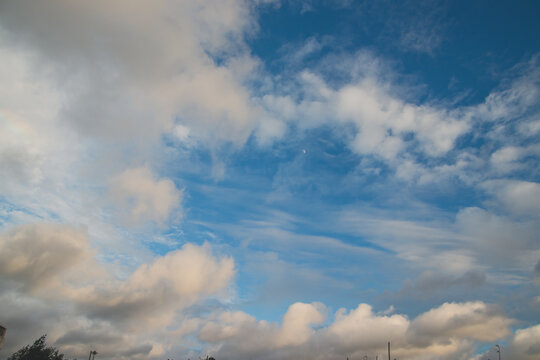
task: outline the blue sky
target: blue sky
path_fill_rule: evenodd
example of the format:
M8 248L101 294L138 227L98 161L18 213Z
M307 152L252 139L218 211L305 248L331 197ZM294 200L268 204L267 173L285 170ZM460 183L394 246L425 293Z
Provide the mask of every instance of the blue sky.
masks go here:
M0 321L9 330L0 358L44 334L69 357L83 357L92 347L105 359L184 358L211 355L219 359L352 359L384 353L389 340L399 359L484 359L496 357L494 344L502 344L504 357L527 360L539 357L540 315L540 166L540 85L539 6L536 2L356 1L156 1L73 3L59 0L46 3L4 2L0 12L0 234L0 298L6 309Z

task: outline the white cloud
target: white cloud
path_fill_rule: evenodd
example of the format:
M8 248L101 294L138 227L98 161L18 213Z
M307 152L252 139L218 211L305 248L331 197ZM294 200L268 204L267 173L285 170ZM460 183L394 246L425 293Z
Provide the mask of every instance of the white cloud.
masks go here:
M174 128L172 132L175 137L185 146L189 146L193 145L193 141L190 136L190 128L181 124L177 124Z
M420 315L411 322L405 315L395 314L390 316L376 315L368 304L360 304L357 308L350 311L343 309L338 310L330 324L313 329L308 324L322 321L321 305L296 303L291 306L283 318L281 328L275 324L257 320L251 316L241 312L225 312L213 315L199 333L199 337L202 341L221 344L217 347L212 345L212 353L224 358L246 359L255 357L266 359L293 359L299 356L317 359L338 359L346 357L358 357L385 353L387 341L392 341L392 355L411 359L454 358L463 354L471 355L471 340L492 341L503 338L509 334L509 325L514 322L493 306L480 302L469 302L465 303L447 303ZM299 324L300 340L282 342L278 341L288 334L287 326L294 317L294 324Z
M505 121L518 118L530 112L538 102L540 95L540 90L537 82L540 76L540 68L538 64L539 59L538 55L531 58L529 62L524 64L520 64L522 74L504 87L491 92L486 98L484 102L473 108L473 115L490 122L499 121Z
M182 195L182 191L177 189L173 182L169 179L158 179L147 166L125 170L111 179L109 192L111 197L115 202L118 207L121 214L128 214L127 221L133 225L146 221L153 221L161 225L168 220L172 213L176 211L176 220L181 219L181 210L180 210Z
M255 318L243 312L238 311L236 312L223 312L216 316L216 318L205 323L198 335L201 340L212 343L226 340L239 335L243 328L257 326L257 322ZM261 322L261 326L265 326L267 322Z
M287 128L286 123L278 119L271 117L266 117L261 119L256 130L256 135L260 145L263 146L271 144L274 141L283 137L286 132Z
M510 346L510 351L512 355L512 359L521 360L530 360L538 358L540 355L540 344L538 340L540 337L540 325L536 325L528 328L515 330L516 332L511 342Z
M506 337L509 333L509 327L513 321L504 315L500 309L486 304L482 302L467 302L465 303L446 303L419 316L413 321L409 330L411 337L421 339L426 336L429 340L440 338L468 338L480 341L492 341Z
M364 236L380 246L395 252L397 257L408 261L410 265L418 268L434 270L438 273L456 276L472 270L476 270L479 264L469 246L462 246L468 241L467 237L453 228L452 224L442 221L403 220L399 218L399 214L381 212L377 214L347 210L339 213L336 217L341 225L356 235Z
M32 70L34 60L29 52L22 49L12 49L8 47L4 38L4 32L0 31L2 40L0 42L0 56L3 60L0 69L0 82L5 85L0 90L0 192L6 196L23 195L29 191L40 186L44 180L48 180L60 166L59 162L69 162L72 155L77 154L79 149L71 146L76 143L80 147L84 147L76 138L68 136L68 132L61 127L54 127L55 118L61 107L63 92L53 86L46 74L36 75ZM67 154L62 153L65 148L70 148L71 152Z
M260 352L266 350L271 351L275 348L303 345L315 334L311 326L322 322L325 317L325 306L319 303L307 304L298 302L290 306L283 318L282 326L278 327L265 321L258 321L248 314L241 312L224 312L219 314L204 325L199 333L199 338L203 341L212 343L223 342L231 342L231 346L241 348L243 352Z
M504 175L511 176L528 170L532 166L534 166L534 159L540 155L540 146L534 143L526 146L514 145L506 146L496 151L491 154L490 162L496 175ZM522 139L524 143L528 142L524 139Z
M28 137L34 137L36 134L20 134L20 132L31 132L34 130L26 125L24 120L6 112L0 112L0 133L2 137L0 141L0 171L2 182L0 190L6 193L21 185L33 185L39 182L43 178L41 167L43 160L40 150L37 146L29 141Z
M96 253L89 248L87 235L85 231L74 228L68 225L44 224L30 224L15 227L0 236L0 273L2 278L15 281L29 291L51 287L60 286L61 279L65 277L66 273L71 273L74 268L80 270L80 281L84 281L93 273L91 260Z
M503 209L507 210L515 214L536 217L540 212L540 184L535 182L515 180L492 180L484 182L481 186L484 189L489 193L493 194L497 200L501 205Z
M301 119L298 123L301 128L317 127L325 124L354 125L356 131L346 140L353 151L361 155L375 155L397 170L398 177L408 181L417 181L421 184L434 183L455 177L472 186L487 178L529 168L534 165L530 158L538 155L538 147L525 140L531 137L530 133L519 133L519 122L509 121L523 118L534 119L538 113L536 105L540 95L537 80L539 76L538 55L509 72L514 81L503 81L500 87L492 91L483 102L469 106L450 106L444 103L415 101L415 89L399 84L392 76L392 71L383 62L366 52L360 52L347 59L327 59L320 73L306 69L301 72L288 96L279 95L283 119ZM456 140L463 135L472 133L484 138L488 144L481 153L473 149L455 149ZM329 67L346 79L336 83L325 77ZM274 111L278 99L267 96L265 106L270 111ZM486 162L491 162L492 171L485 172ZM502 149L495 143L501 141L508 145ZM487 131L479 129L483 126L487 127ZM526 124L535 124L532 119ZM480 130L487 133L480 136Z
M101 190L108 185L110 198L128 225L151 222L161 225L181 218L183 193L171 179L159 177L147 166L126 169L122 163L141 164L163 159L151 153L160 146L162 133L170 132L187 147L202 145L212 149L212 178L225 179L226 163L217 150L223 141L241 145L254 133L262 147L287 136L289 126L304 130L324 125L355 130L344 140L356 155L383 159L401 180L425 185L455 176L469 185L479 185L495 200L486 202L486 210L470 207L459 210L455 221L428 222L371 217L348 219L362 234L423 270L437 269L448 282L480 270L491 269L529 271L540 256L536 235L539 198L538 182L489 179L530 168L530 159L538 155L538 147L520 143L521 137L503 147L491 145L515 130L528 142L537 133L538 75L537 57L530 62L526 74L492 92L481 105L455 109L435 102L420 102L393 82L376 57L360 53L344 65L327 62L322 67L348 68L344 83L334 82L313 69L303 69L282 83L276 78L255 79L265 83L256 96L248 84L263 71L244 43L244 34L256 31L252 4L243 0L181 1L95 1L87 3L57 0L46 3L5 1L0 12L1 39L0 96L0 195L16 203L2 226L40 219L87 225L88 229L52 224L22 225L0 235L0 272L3 302L11 309L24 308L9 315L14 323L25 324L23 316L33 310L53 328L51 335L69 352L81 354L87 341L101 341L96 328L114 340L102 349L102 355L130 358L161 356L171 349L170 327L183 336L202 326L199 339L220 345L226 353L248 357L276 347L285 358L307 351L320 358L322 348L330 343L335 358L343 358L350 350L358 356L364 347L376 352L391 333L398 350L412 358L426 358L433 353L448 357L470 347L470 339L484 341L473 332L494 325L506 330L510 321L490 306L480 303L446 304L411 321L405 315L379 316L366 303L351 311L340 310L331 325L323 326L325 308L320 304L293 303L279 325L258 320L242 312L222 313L205 324L202 319L180 320L186 308L206 298L223 295L234 274L234 261L228 257L214 257L209 248L190 245L152 260L148 250L143 249L145 260L129 258L143 235L128 233L129 239L117 240L120 232L101 202ZM275 249L305 248L304 256L320 253L379 255L379 250L351 245L332 236L297 235L291 228L247 226L238 233L248 242L271 240ZM476 131L473 121L493 125L486 137L487 149L455 149L459 136ZM422 51L438 46L440 39L419 29L404 34L403 43ZM89 238L103 250L98 257L112 262L107 269L123 266L124 279L119 279L96 262ZM297 54L299 59L319 50L325 43L312 38ZM296 282L328 280L325 274L301 270ZM137 327L167 328L146 342ZM46 326L35 321L13 336L19 339ZM405 348L405 340L411 333L423 335L421 347ZM133 331L133 336L112 336L127 328ZM483 161L490 164L492 172L483 173ZM437 319L438 327L430 329L428 319ZM282 268L276 279L288 277ZM523 125L513 125L515 119L523 119Z
M192 304L200 298L221 292L227 287L235 274L233 258L226 258L218 259L212 256L209 246L198 247L187 243L181 250L176 250L156 259L151 264L144 264L134 271L127 280L96 284L88 287L66 289L65 294L77 304L78 308L89 316L104 319L115 319L117 323L126 323L132 327L137 325L141 319L146 327L156 327L169 325L174 319L175 312Z
M522 135L526 137L532 137L537 135L540 131L540 121L537 117L536 119L532 119L528 121L525 121L519 124L518 129L521 135Z
M463 158L429 172L429 166L415 162L418 151L432 158L442 157L452 150L458 137L471 130L471 119L489 120L506 119L528 113L537 100L538 90L534 80L539 76L535 57L521 70L525 75L493 92L479 105L454 109L437 104L416 102L394 83L382 61L367 52L360 52L343 61L326 60L325 64L344 74L347 80L336 86L311 69L305 69L292 76L292 83L263 76L260 62L249 54L243 39L245 34L256 29L252 6L241 0L171 3L166 1L152 2L93 2L91 6L57 0L45 7L38 4L7 2L2 15L2 24L7 41L40 56L40 67L48 69L50 86L65 92L62 117L83 134L114 139L135 140L132 145L151 147L163 132L171 131L185 141L188 128L190 140L202 137L204 146L215 147L221 140L241 144L254 132L262 146L285 137L290 121L302 129L327 124L354 125L356 132L348 141L351 149L361 155L376 155L396 168L398 177L410 181L433 182L453 173L464 173ZM30 172L16 165L37 158L34 152L22 154L16 147L6 157L5 166L17 168L22 177L29 177ZM263 87L267 94L252 94L248 84L254 74L271 84ZM319 48L321 43L315 38L305 44L306 51ZM494 163L505 157L502 153L493 157ZM220 171L213 178L220 179L225 173ZM168 21L162 20L171 14L176 14Z
M296 303L291 305L283 317L282 326L276 338L276 346L280 347L281 346L299 345L308 341L314 332L311 327L312 325L319 324L325 320L325 308L323 304L317 303L310 304L300 303Z
M159 1L150 3L143 1L120 1L113 4L107 1L95 1L90 4L76 4L68 1L56 0L47 5L9 1L4 4L0 20L7 39L40 55L40 67L52 70L57 86L67 91L63 118L83 134L114 139L142 138L155 141L160 133L171 129L174 118L178 117L201 135L213 138L243 142L253 128L256 112L242 83L245 75L254 63L245 49L242 39L245 31L255 29L250 7L244 0L211 1L203 4L192 1L177 2ZM219 66L214 61L213 56L225 59Z
M438 109L428 106L417 106L403 101L390 95L381 84L374 79L367 78L356 84L352 84L339 90L337 108L343 118L348 119L357 125L359 132L354 142L354 149L363 154L376 153L388 159L394 159L402 149L405 136L412 133L418 138L420 148L430 156L437 156L448 152L453 146L455 139L468 130L468 124L463 120L458 119L443 109Z
M534 219L516 220L509 217L496 215L489 211L478 208L464 208L456 216L456 223L458 230L464 234L468 239L466 243L469 248L475 251L478 260L498 268L502 267L522 270L528 273L540 256L540 248L535 236L538 231L538 224Z
M64 225L41 224L21 226L2 235L0 258L0 279L5 290L0 296L7 309L24 305L35 310L38 325L19 321L15 311L5 319L18 325L10 329L12 349L30 336L39 336L39 331L48 330L52 341L70 356L84 356L88 342L99 344L103 357L136 358L145 359L164 356L174 349L173 345L187 341L188 334L197 333L200 341L208 344L208 351L220 357L249 358L296 358L301 354L315 358L335 359L384 352L387 341L391 340L394 355L414 359L426 359L435 354L443 359L470 350L471 341L494 341L509 335L509 327L513 322L496 307L482 302L446 303L411 320L403 314L375 314L369 304L361 304L353 310L339 309L328 324L322 325L326 318L326 307L319 303L293 303L282 318L281 326L257 319L243 312L215 311L207 317L184 318L181 311L209 296L224 296L234 274L234 261L229 257L213 257L209 246L187 245L138 268L125 280L117 279L93 260L95 253L88 248L88 239L85 233ZM517 331L515 343L520 344L533 337ZM33 244L37 252L28 252L29 242Z
M520 153L520 149L516 147L512 146L509 146L498 150L491 155L491 161L495 163L502 163L511 162L519 159L521 155Z
M188 244L181 249L169 253L137 268L126 280L120 279L95 260L96 252L89 248L87 234L70 226L50 224L29 224L16 227L1 235L0 242L0 281L2 288L0 295L5 311L11 314L3 319L3 324L10 329L10 342L7 351L13 351L31 338L40 336L45 330L53 342L57 340L62 349L74 356L84 356L88 345L86 341L91 338L101 346L105 356L121 355L126 352L124 358L129 358L128 353L134 352L147 359L151 350L157 352L162 345L170 346L159 337L169 333L167 325L175 326L182 316L182 310L208 297L221 298L228 296L228 287L235 273L233 258L213 256L209 245L199 246ZM103 341L95 337L101 334L118 334ZM24 320L29 312L35 314L35 318ZM148 332L151 327L156 334L148 337ZM26 310L22 313L18 310L21 306Z
M470 121L472 110L468 108L452 108L432 102L428 103L415 102L412 96L392 80L391 71L378 59L366 52L360 52L345 59L327 59L320 74L310 69L304 69L282 86L286 93L278 95L268 94L263 97L262 106L280 120L296 124L302 129L311 128L329 124L333 126L354 126L355 130L352 137L345 139L353 151L361 155L374 155L381 158L393 167L397 167L404 162L413 162L417 152L432 158L441 158L453 149L458 137L470 131L472 125ZM346 79L336 84L324 77L329 67ZM418 164L418 168L411 175L413 180L425 166Z
M540 257L540 245L537 240L538 226L535 212L527 213L525 217L499 214L498 209L484 209L477 207L464 207L455 214L440 213L435 215L439 209L429 207L425 208L412 208L408 209L408 215L414 214L415 218L406 218L405 212L385 211L372 209L361 211L354 209L337 212L333 218L341 230L364 238L395 253L395 256L406 261L408 265L423 271L429 270L448 278L457 278L470 271L475 272L480 271L486 274L486 282L504 282L521 283L530 281L530 272ZM518 271L520 275L506 278L503 274L508 271ZM424 221L426 216L431 217L430 221Z
M340 309L336 313L334 322L328 328L328 335L333 343L342 348L345 353L353 353L362 350L372 352L382 348L385 343L385 339L391 340L395 345L400 346L404 345L405 334L409 325L409 321L406 316L397 314L386 316L379 316L373 313L371 306L367 304L360 304L357 308L348 312L344 309Z

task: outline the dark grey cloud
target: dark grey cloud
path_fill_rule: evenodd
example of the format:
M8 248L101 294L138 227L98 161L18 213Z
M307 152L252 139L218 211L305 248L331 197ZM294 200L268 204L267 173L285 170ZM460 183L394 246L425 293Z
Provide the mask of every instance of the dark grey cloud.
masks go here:
M461 275L452 275L437 273L433 271L427 271L421 274L415 281L406 280L403 287L396 295L406 297L421 298L428 297L441 292L472 289L478 288L484 285L486 281L486 274L479 270L470 270Z
M88 246L86 233L69 225L45 224L29 224L17 226L0 235L0 278L18 282L26 291L31 291L56 281L60 275L82 262L93 254Z
M121 336L117 334L111 334L111 333L98 330L91 330L75 329L67 332L56 340L57 345L89 344L109 345L116 343L121 340Z

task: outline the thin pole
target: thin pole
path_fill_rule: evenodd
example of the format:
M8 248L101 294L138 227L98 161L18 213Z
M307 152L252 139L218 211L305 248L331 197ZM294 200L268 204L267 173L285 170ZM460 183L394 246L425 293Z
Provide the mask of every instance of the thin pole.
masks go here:
M390 351L390 342L388 342L388 360L391 360Z
M498 359L501 360L501 352L500 345L498 344L494 345L496 346L498 355Z

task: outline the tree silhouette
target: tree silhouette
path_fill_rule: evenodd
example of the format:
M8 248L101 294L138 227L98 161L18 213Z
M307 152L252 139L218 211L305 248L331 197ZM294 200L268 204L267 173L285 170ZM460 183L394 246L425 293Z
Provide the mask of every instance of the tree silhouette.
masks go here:
M27 345L11 355L7 360L64 360L64 355L59 353L57 349L53 347L46 347L46 334L37 339L32 345Z

